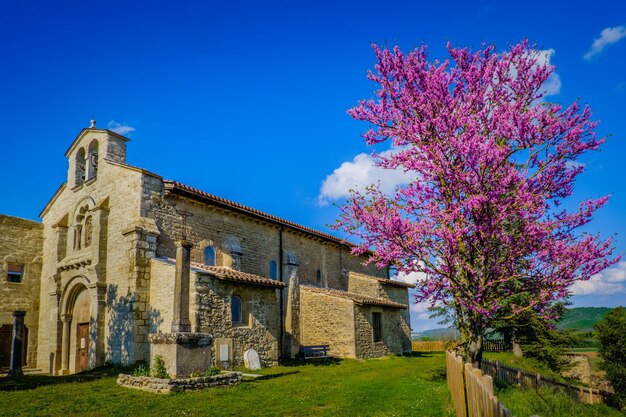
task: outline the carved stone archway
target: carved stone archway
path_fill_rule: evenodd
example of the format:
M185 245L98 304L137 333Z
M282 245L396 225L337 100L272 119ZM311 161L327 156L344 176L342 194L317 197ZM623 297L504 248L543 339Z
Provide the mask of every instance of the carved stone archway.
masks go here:
M62 293L61 302L60 317L62 324L61 365L61 369L59 373L63 375L76 371L78 367L76 354L77 348L80 344L78 337L78 326L86 323L89 329L89 334L92 334L92 327L96 329L95 318L92 313L93 309L94 299L92 292L89 287L92 286L87 278L83 276L76 276L69 280ZM95 362L91 358L95 353L91 347L92 343L86 341L84 347L89 353L88 363L87 367Z

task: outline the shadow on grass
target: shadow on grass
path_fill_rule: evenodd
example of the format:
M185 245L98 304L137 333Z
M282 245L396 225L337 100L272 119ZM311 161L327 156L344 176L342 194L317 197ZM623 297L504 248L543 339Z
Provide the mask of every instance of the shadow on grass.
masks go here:
M107 365L90 370L70 375L62 376L40 375L27 375L20 377L4 377L0 378L0 391L17 391L33 389L44 386L76 382L89 382L107 377L116 377L120 373L132 373L134 367L130 367L111 365Z
M248 382L257 382L267 380L274 379L294 374L299 374L300 372L301 371L293 370L295 371L284 372L273 374L269 374L265 375L252 379L245 381Z
M405 356L414 357L428 358L433 357L434 354L442 354L445 352L425 352L417 351L413 351L409 354L405 354Z
M288 358L280 360L280 365L287 367L295 367L308 365L317 366L331 366L340 364L344 359L334 357L310 359L306 360L305 359L296 357L297 358Z

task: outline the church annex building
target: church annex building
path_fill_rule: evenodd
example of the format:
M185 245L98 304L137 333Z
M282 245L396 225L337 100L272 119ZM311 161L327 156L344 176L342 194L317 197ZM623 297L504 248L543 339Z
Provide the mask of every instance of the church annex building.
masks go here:
M303 345L329 345L332 357L366 358L411 352L408 291L412 285L389 279L387 271L364 265L365 258L350 255L351 246L340 239L162 177L152 172L126 164L127 138L111 131L93 127L82 130L65 153L69 165L67 182L58 189L41 212L41 223L0 215L0 368L8 367L15 312L24 311L23 364L54 374L74 373L108 363L130 364L151 359L150 338L170 332L176 322L177 330L213 335L211 360L216 364L241 365L244 351L254 348L265 366L274 364L282 357L293 357ZM174 282L182 267L189 276L188 321L177 322L176 307L180 293ZM185 264L177 256L182 244L189 258Z

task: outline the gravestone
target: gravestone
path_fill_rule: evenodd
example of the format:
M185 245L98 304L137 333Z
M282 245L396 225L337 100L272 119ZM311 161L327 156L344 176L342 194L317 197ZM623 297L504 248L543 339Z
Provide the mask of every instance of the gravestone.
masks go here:
M257 352L253 349L250 349L244 352L244 364L247 369L253 370L257 370L261 368L260 360Z

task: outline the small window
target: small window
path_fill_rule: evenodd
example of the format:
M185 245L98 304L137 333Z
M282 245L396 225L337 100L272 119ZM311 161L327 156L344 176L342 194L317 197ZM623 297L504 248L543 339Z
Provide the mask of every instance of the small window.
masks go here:
M317 270L316 277L316 284L318 287L322 287L322 275L321 270Z
M240 297L238 296L233 296L231 299L231 316L232 324L238 325L242 324L242 302Z
M80 148L76 155L75 162L75 182L74 186L82 185L85 179L86 169L86 165L85 148Z
M97 174L98 164L98 143L95 139L89 146L88 155L88 166L87 179L92 179L96 178Z
M213 246L207 246L204 251L204 264L208 266L215 266L216 263L215 250Z
M269 264L269 275L272 280L277 280L278 278L278 266L276 261L275 260L271 260Z
M382 314L379 312L373 312L372 315L373 338L374 343L375 342L380 342L382 339Z
M17 283L21 283L23 279L23 265L22 265L18 263L8 263L7 268L7 280L8 282Z

